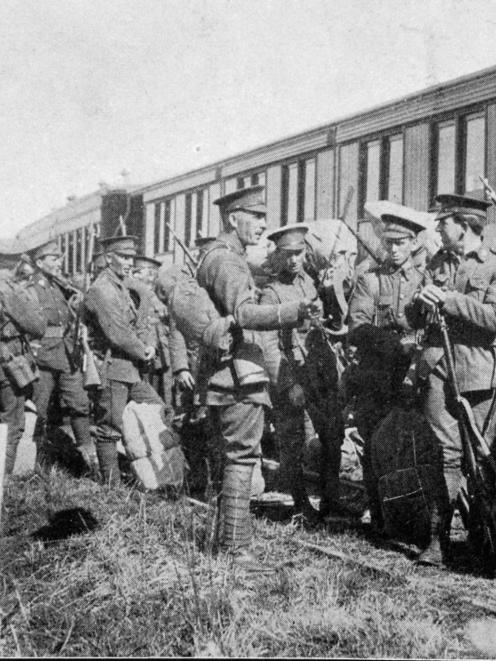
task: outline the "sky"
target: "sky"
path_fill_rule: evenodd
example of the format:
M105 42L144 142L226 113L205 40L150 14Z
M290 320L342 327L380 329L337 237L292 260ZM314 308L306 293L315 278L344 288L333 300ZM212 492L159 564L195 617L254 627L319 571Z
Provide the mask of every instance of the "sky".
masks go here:
M122 185L121 171L128 170L130 183L145 184L178 174L465 74L496 65L496 0L213 0L1 0L0 5L0 238L10 237L23 226L64 205L69 195L81 196L96 190L99 182Z

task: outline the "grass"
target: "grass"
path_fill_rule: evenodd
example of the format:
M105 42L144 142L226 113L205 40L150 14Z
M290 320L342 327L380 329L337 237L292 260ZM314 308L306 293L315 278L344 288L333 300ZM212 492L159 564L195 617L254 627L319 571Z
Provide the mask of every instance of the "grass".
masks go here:
M403 553L374 546L360 530L303 530L291 521L275 522L261 517L255 518L255 547L261 556L276 562L289 561L286 566L270 577L249 576L233 569L225 555L212 552L213 511L190 505L185 499L169 500L158 494L144 494L124 486L113 492L87 479L75 479L59 468L11 481L5 498L4 537L0 542L2 563L0 581L0 656L201 656L314 657L489 658L477 643L486 609L464 600L477 600L488 606L495 602L493 582L471 574L416 568ZM376 572L331 559L298 545L300 540L333 547L384 568L388 572ZM53 520L59 533L80 532L56 541ZM71 510L65 518L59 512Z

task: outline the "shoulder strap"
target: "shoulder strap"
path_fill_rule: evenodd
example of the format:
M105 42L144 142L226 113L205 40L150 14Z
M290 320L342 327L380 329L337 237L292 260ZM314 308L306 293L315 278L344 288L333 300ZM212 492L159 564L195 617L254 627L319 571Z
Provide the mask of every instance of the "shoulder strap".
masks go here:
M225 242L220 240L216 240L213 245L206 249L199 260L194 270L194 276L196 280L200 269L204 263L205 259L209 255L213 252L220 249L226 249L231 252L232 250L230 246Z

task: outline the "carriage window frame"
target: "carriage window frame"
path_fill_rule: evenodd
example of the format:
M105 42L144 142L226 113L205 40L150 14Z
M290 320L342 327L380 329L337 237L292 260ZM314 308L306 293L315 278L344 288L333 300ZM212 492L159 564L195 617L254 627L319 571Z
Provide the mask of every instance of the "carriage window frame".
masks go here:
M307 153L281 163L281 212L280 225L284 226L296 222L302 222L316 219L317 201L317 182L318 178L317 167L317 153ZM310 179L309 171L313 172ZM308 197L310 192L310 204Z
M479 195L482 190L482 183L479 188L467 191L465 187L466 180L467 146L466 141L467 135L466 124L469 119L484 119L483 161L483 170L480 174L487 177L488 159L488 121L487 110L489 101L475 106L462 108L452 112L443 114L431 120L430 182L429 199L430 205L434 205L436 195L447 191L438 190L438 180L437 173L439 157L439 148L437 136L438 126L452 122L455 126L455 156L454 171L455 184L454 191L449 191L457 194L466 194Z

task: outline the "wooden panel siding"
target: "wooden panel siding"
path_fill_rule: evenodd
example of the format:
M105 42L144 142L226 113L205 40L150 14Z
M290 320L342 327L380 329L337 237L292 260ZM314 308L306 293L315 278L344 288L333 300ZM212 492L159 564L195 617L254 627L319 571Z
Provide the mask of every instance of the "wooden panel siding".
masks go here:
M321 151L317 156L317 203L316 207L317 211L317 218L332 218L334 214L334 149Z
M423 123L405 129L404 138L405 142L404 165L404 204L422 211L427 211L429 204L429 124Z
M140 190L143 194L143 200L147 203L157 199L165 197L194 188L207 185L216 180L217 169L214 167L209 167L207 170L195 171L173 178L155 183Z
M496 191L496 104L490 104L487 109L487 147L486 158L487 176L490 184ZM489 221L492 223L496 223L496 209L493 204L488 213Z
M358 201L359 163L359 143L355 142L339 147L339 163L338 184L339 206L338 217L342 214L348 191L351 185L354 189L354 195L348 210L346 221L356 228Z
M287 159L308 152L328 146L329 138L329 131L326 127L325 129L318 129L317 132L310 132L272 144L235 158L224 163L222 167L222 177L228 177L252 169L258 168L264 165Z
M267 215L267 226L268 230L277 228L281 225L282 202L282 167L279 165L267 168L267 184L266 193Z
M458 82L450 83L440 87L436 87L419 94L411 95L399 101L386 105L338 122L336 137L336 142L341 142L388 129L392 127L415 122L435 115L482 102L496 99L496 68L482 74L478 77L471 76Z

